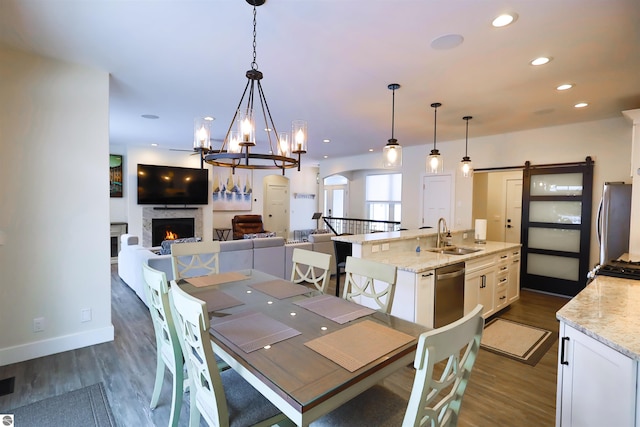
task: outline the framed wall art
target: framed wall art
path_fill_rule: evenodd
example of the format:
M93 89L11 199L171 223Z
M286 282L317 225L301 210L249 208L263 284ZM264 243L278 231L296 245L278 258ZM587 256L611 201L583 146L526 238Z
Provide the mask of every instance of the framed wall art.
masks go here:
M252 171L247 169L237 169L233 175L231 168L221 167L213 167L212 202L212 207L214 211L250 211L252 207L253 188L252 177Z
M109 162L110 174L110 197L123 197L123 170L122 166L123 162L123 155L118 155L110 154Z

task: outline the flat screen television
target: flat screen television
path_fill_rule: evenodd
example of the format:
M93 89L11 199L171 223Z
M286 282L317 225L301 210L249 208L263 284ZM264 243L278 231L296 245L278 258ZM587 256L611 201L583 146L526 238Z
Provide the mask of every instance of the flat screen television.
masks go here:
M200 169L166 166L138 164L137 168L138 190L138 204L177 205L208 205L208 169Z

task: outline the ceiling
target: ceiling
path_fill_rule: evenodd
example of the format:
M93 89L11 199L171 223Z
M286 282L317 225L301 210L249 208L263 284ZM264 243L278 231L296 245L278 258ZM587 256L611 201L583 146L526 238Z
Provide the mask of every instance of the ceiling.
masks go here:
M292 119L307 119L309 131L308 161L366 153L370 149L380 152L391 136L392 93L387 87L391 82L402 85L395 93L395 137L402 146L433 144L434 128L433 102L443 103L437 112L437 142L464 139L465 131L464 115L474 116L469 125L470 148L473 137L616 117L624 110L640 108L640 0L269 0L257 9L257 65L264 74L263 88L278 131L288 131ZM1 0L0 5L0 44L110 72L110 143L128 145L158 144L158 149L192 149L194 116L215 116L211 135L215 142L223 139L246 83L245 73L252 63L252 7L243 0ZM464 42L451 49L433 48L432 41L447 35L461 35ZM490 21L503 12L516 12L519 18L508 27L493 28ZM539 55L553 58L548 64L536 67L528 63ZM560 83L575 83L575 88L561 92L555 89ZM581 100L590 104L583 109L573 108ZM160 116L154 120L140 117L147 114Z

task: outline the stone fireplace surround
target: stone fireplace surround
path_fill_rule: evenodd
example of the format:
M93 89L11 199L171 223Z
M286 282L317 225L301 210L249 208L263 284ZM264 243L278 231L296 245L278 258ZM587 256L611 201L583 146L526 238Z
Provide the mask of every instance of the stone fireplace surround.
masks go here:
M152 243L152 219L193 218L195 225L195 237L203 237L203 215L201 207L193 208L165 208L143 207L142 218L142 245L145 247L151 247Z

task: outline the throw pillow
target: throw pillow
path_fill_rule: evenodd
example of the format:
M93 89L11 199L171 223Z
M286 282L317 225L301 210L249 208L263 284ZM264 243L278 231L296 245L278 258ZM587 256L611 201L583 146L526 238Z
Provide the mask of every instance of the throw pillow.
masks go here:
M165 240L161 242L160 255L167 255L171 254L171 245L179 243L192 242L199 242L203 239L199 237L191 237L189 238L181 238L170 240Z
M267 237L275 237L277 233L273 232L267 232L263 233L252 233L244 234L243 238L246 239L262 238Z

